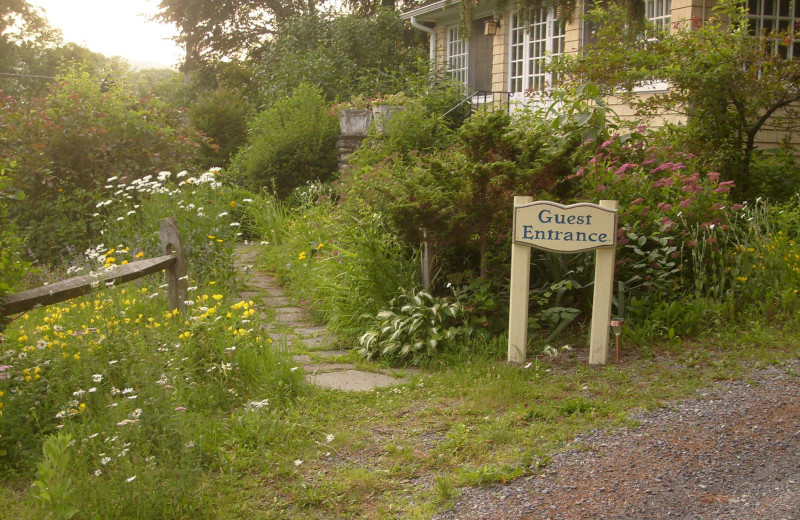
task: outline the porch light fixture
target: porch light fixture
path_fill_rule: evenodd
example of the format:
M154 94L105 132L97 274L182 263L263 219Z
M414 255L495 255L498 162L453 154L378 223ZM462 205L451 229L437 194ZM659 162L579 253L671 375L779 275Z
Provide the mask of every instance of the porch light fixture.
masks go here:
M484 34L492 36L496 35L500 24L498 20L493 19L489 19L485 21L484 28Z

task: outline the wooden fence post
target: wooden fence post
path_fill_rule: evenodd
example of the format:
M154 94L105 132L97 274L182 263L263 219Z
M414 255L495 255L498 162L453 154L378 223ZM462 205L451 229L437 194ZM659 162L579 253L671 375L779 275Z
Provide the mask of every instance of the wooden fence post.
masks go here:
M184 313L187 307L186 302L188 299L188 286L186 272L185 258L183 253L181 237L177 227L177 223L175 217L167 217L162 220L159 235L162 247L162 254L165 255L175 254L175 263L165 269L165 273L168 286L167 291L169 309L178 309Z

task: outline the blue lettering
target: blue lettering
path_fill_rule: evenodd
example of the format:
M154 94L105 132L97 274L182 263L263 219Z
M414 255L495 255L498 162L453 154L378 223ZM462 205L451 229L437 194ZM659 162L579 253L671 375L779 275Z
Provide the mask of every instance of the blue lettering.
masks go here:
M531 239L534 237L531 235L532 229L533 231L533 226L529 225L523 225L523 239Z

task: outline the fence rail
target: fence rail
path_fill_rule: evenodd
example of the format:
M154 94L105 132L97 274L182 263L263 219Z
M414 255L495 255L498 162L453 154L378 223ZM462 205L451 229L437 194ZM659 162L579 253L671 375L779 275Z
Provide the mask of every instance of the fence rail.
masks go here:
M169 307L185 311L188 298L188 288L185 263L181 238L174 217L169 217L162 220L159 232L163 256L136 261L131 263L77 277L59 281L48 285L6 296L0 306L0 318L27 311L37 307L55 304L90 293L99 288L109 285L119 285L164 270L166 275L168 303ZM2 330L2 320L0 320L0 330Z

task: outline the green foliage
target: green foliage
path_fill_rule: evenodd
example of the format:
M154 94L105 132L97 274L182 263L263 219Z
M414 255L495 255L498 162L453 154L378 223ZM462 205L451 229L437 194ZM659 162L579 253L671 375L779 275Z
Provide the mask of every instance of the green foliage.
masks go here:
M786 45L792 45L791 31L754 34L747 19L747 7L737 1L724 1L714 8L714 16L703 23L695 19L681 21L676 31L661 34L656 38L643 38L631 27L619 9L596 10L592 15L601 27L595 43L576 56L561 58L560 72L571 82L591 81L601 86L605 94L620 94L624 100L632 104L638 113L651 119L671 112L686 115L686 127L672 127L674 145L702 156L712 169L718 169L726 179L735 181L740 199L758 195L750 173L758 133L768 124L773 128L788 130L797 129L796 101L800 100L796 79L800 76L800 61L784 59ZM668 92L639 97L635 88L652 81L667 81L670 86ZM620 35L625 35L625 44L620 46Z
M21 191L10 191L10 179L6 174L14 169L16 165L12 164L7 168L0 164L0 310L2 310L2 299L8 294L17 289L24 277L30 273L31 263L23 259L23 242L18 233L17 227L9 218L7 207L7 200L21 201L25 199L25 193ZM0 316L0 333L4 326L3 318Z
M361 316L368 330L359 339L360 348L358 353L369 359L378 358L393 362L408 362L415 365L430 359L436 352L460 342L468 341L473 329L466 324L461 306L458 302L451 302L436 298L429 293L422 291L410 290L394 298L387 307L373 316L369 315Z
M94 212L93 207L104 188L106 177L117 175L133 179L164 170L179 171L192 165L198 136L189 129L183 114L154 97L135 98L116 83L105 93L99 87L102 79L79 67L64 71L47 97L24 103L9 97L0 98L0 122L8 137L0 142L0 155L19 165L11 177L14 187L30 195L26 201L9 203L10 214L26 237L32 254L40 260L57 262L65 247L84 248L96 237L97 230L86 217Z
M203 93L200 99L196 100L192 105L189 112L193 125L204 133L211 140L202 142L199 152L201 156L202 164L205 168L216 167L225 168L241 146L246 142L247 134L247 121L252 109L248 101L239 94L223 88L209 92Z
M412 40L413 33L400 18L396 10L380 9L368 16L357 14L331 14L312 12L286 19L277 24L277 36L260 49L255 60L262 87L262 98L268 102L287 96L302 84L316 85L327 100L344 100L356 94L372 96L380 92L393 92L402 89L401 85L387 91L387 79L408 74L418 75L415 65L423 50L422 46ZM427 75L428 64L426 60L423 74Z
M522 123L517 125L506 113L479 113L458 130L455 145L433 153L417 153L409 149L410 137L394 141L390 132L388 148L400 152L380 162L351 170L343 180L343 196L346 205L364 213L376 211L386 215L409 243L421 243L425 229L427 238L437 249L437 255L445 261L450 257L466 258L467 265L460 265L461 270L479 270L482 278L487 279L492 273L490 244L501 241L510 226L510 213L506 210L512 203L514 194L523 193L543 194L553 190L562 172L556 169L549 170L541 169L539 162L546 163L549 157L545 154L538 154L547 138L545 129L541 126L531 130ZM374 153L366 150L364 157L368 160ZM360 158L355 164L363 164L366 160Z
M37 478L34 482L34 493L42 502L48 512L48 516L60 520L68 520L80 511L72 505L74 501L71 497L72 489L72 479L68 476L70 468L70 456L69 449L72 439L72 435L59 432L58 434L51 434L45 441L42 448L44 459L37 464Z
M296 195L296 199L305 201L302 205L291 208L274 201L262 202L254 201L253 212L257 214L257 236L265 239L265 260L298 300L304 303L314 302L308 309L315 318L325 322L343 338L355 338L362 333L359 317L364 313L374 314L397 294L399 288L417 280L419 276L413 249L402 242L379 215L356 217L343 211L328 197L316 197L325 191L312 185L298 190L307 194Z
M266 188L281 197L286 197L295 188L313 180L327 181L337 168L336 139L338 132L338 122L327 113L327 105L319 89L308 85L301 85L293 92L292 96L278 101L274 105L258 114L250 126L247 144L238 152L231 165L234 175L238 175L250 186L256 190Z

